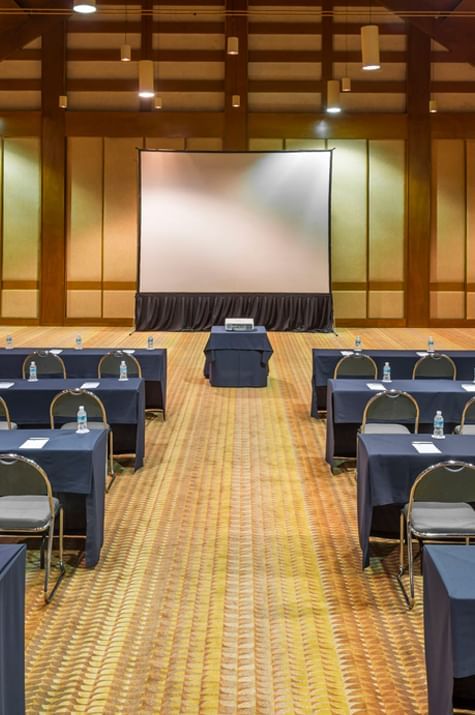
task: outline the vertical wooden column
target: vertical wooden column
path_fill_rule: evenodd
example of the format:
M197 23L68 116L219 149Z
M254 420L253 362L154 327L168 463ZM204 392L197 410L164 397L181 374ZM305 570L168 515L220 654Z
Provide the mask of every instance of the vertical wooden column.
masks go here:
M327 82L333 78L333 19L331 14L322 16L321 30L322 36L322 40L321 85L321 111L325 112L327 104ZM326 11L331 13L333 9L333 2L330 0L322 0L321 6L324 13Z
M142 60L153 60L153 18L152 14L153 4L153 0L142 0L142 10L145 11L142 15L141 22L141 52L140 56ZM140 111L152 111L154 107L154 98L140 98ZM138 76L137 78L137 88L138 86Z
M407 152L407 170L408 192L406 304L407 323L409 327L428 326L430 313L430 252L431 230L431 131L429 110L430 90L430 38L415 27L408 27L407 101L408 129Z
M65 79L66 23L62 21L55 24L42 35L42 195L40 281L40 323L46 325L63 325L66 311L66 256L65 237L66 233L65 210L66 157L65 144L65 110L59 108L59 96L66 93Z
M225 93L223 150L248 151L248 21L247 16L248 4L247 0L226 0L226 13L239 13L239 15L226 15L225 24ZM228 55L226 51L226 42L228 36L237 36L239 41L239 55ZM240 95L240 107L232 107L232 95Z

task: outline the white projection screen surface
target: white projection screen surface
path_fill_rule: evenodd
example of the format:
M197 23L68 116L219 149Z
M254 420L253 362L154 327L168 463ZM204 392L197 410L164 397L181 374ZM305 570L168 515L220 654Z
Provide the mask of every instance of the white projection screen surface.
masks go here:
M226 153L141 151L140 173L141 189L139 292L146 293L330 293L330 244L329 236L331 151L314 151L259 153Z

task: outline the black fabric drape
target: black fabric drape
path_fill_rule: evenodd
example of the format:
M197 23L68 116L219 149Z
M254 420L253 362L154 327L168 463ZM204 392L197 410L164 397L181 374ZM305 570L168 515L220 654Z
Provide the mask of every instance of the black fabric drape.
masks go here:
M262 325L271 331L331 331L333 319L332 298L331 294L293 294L260 293L256 294L220 293L137 293L135 317L137 331L202 331L209 330L211 326L223 324L226 317L253 317L255 325Z

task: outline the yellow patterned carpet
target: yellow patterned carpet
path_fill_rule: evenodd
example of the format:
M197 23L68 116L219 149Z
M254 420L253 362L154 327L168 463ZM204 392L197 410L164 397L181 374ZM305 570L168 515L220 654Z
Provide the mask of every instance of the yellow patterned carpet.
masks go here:
M106 536L100 564L94 570L70 569L51 606L43 606L38 570L32 559L28 569L26 651L28 713L80 713L188 715L310 715L321 713L421 714L426 712L421 603L409 614L395 583L396 555L372 560L372 567L362 574L357 540L354 472L331 476L323 460L325 425L310 418L311 346L352 345L352 334L343 330L339 336L271 334L274 349L268 389L212 389L202 378L204 334L157 334L157 342L169 350L169 404L167 422L158 418L148 422L146 433L146 466L136 474L126 468L107 497ZM19 327L13 332L16 344L72 344L74 331ZM422 346L416 330L367 331L362 331L365 346ZM86 345L144 345L146 335L127 336L126 330L82 329ZM445 331L435 336L438 347L473 346L475 337L466 331Z

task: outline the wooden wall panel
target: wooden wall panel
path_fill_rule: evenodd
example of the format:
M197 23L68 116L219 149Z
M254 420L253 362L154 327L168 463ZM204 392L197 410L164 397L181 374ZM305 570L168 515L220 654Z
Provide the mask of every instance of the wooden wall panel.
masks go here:
M191 137L186 140L186 151L222 151L223 147L223 143L222 138L218 137L215 138L211 137Z
M134 315L135 295L135 291L120 290L106 291L103 294L103 316L105 319L116 318L122 318L133 319Z
M430 303L431 317L442 320L463 319L465 316L465 293L462 291L431 291L430 296Z
M466 233L466 279L468 283L475 284L475 140L468 140L466 143L466 194L467 210ZM467 301L467 318L471 312L471 317L473 317L473 310L469 311Z
M249 151L279 151L283 150L284 146L284 139L264 138L250 138L249 143Z
M400 319L404 318L405 312L405 295L404 291L394 291L369 291L368 298L368 314L370 318L381 319L386 319L395 318Z
M66 302L67 317L76 319L91 318L100 318L102 313L102 294L101 290L86 290L88 289L75 290L69 289L67 292L67 304Z
M340 320L353 319L359 319L364 320L366 317L366 310L367 296L366 291L342 291L338 290L333 292L334 304L334 308L335 324L338 325Z
M39 290L11 290L7 289L2 291L2 318L13 319L27 319L36 318L38 314L38 306Z

